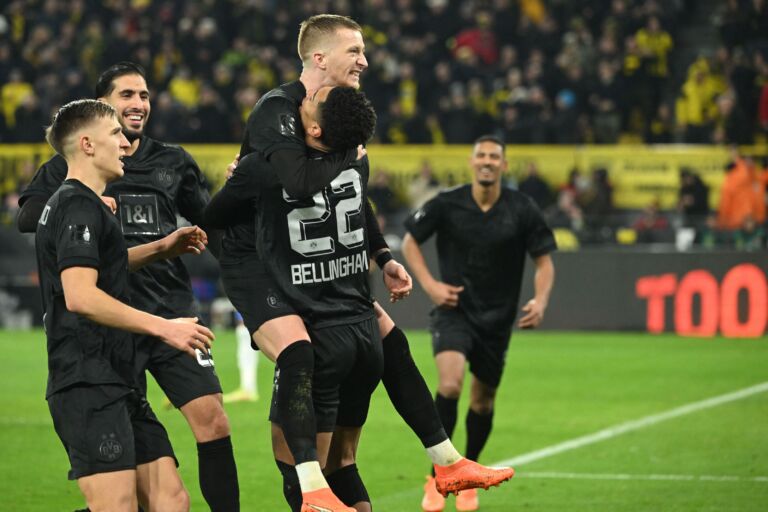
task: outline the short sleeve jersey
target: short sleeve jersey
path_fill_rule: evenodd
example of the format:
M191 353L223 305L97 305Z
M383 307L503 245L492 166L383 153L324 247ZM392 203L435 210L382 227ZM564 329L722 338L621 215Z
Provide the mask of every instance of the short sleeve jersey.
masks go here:
M509 329L516 317L526 254L534 258L556 250L556 242L540 211L530 198L519 192L504 188L498 201L489 211L483 212L472 198L471 185L463 185L440 193L406 219L406 229L421 244L436 233L436 239L441 280L449 284L465 287L460 295L458 308L471 323L484 330Z
M94 192L77 180L66 180L47 202L39 221L36 239L36 248L44 313L49 372L46 397L74 384L102 385L113 384L135 387L134 365L135 349L133 337L130 333L98 324L80 315L67 310L60 273L70 267L90 267L98 270L97 287L121 302L128 302L128 259L127 248L117 219Z
M257 251L289 302L308 323L316 328L357 322L373 316L370 286L368 281L369 259L365 207L369 169L367 157L342 172L323 190L309 198L298 200L289 197L279 183L272 167L260 154L253 154L236 170L232 180L242 181L242 185L249 184L256 221L255 227Z
M159 142L147 137L142 137L138 149L133 155L123 158L125 175L108 185L104 195L115 198L118 208L117 219L129 247L151 242L164 237L177 229L177 214L196 224L200 223L203 210L210 198L205 178L191 156L180 147ZM142 310L166 316L188 315L192 312L193 298L188 272L179 257L149 264L130 275L132 305ZM20 198L20 205L30 196L49 197L66 177L67 167L63 158L57 155L42 166Z

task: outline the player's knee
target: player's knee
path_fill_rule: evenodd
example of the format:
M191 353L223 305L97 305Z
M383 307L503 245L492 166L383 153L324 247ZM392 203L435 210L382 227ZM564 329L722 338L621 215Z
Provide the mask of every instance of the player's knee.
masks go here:
M462 379L444 379L439 382L438 391L443 397L453 399L459 399L462 389Z
M156 507L152 507L153 510L160 510L172 512L188 512L190 509L190 497L184 486L179 486L164 493L161 501Z

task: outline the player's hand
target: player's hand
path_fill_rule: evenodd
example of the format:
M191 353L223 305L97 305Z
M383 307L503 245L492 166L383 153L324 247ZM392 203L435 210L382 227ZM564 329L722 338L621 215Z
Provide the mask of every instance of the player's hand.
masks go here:
M192 318L178 318L171 320L166 320L163 325L163 329L159 336L162 341L177 349L187 353L193 357L196 357L195 349L199 350L207 354L215 337L213 333L206 327L197 323L199 318L194 317Z
M165 257L170 258L177 257L183 254L201 254L206 248L208 241L206 232L197 226L186 226L178 229L163 239L164 250L163 251Z
M455 308L458 304L459 300L459 294L464 290L464 286L455 286L439 281L434 281L429 287L425 289L433 303L439 307Z
M361 160L367 153L367 152L366 148L361 145L360 144L357 148L357 156L356 160Z
M403 265L393 260L389 260L384 266L382 270L384 283L390 293L390 302L394 303L409 296L413 286L411 277Z
M227 180L231 178L237 165L238 165L240 157L240 153L236 154L235 158L227 167L225 178Z
M101 196L101 199L106 206L111 210L113 214L115 214L117 210L117 205L116 201L113 197L105 196Z
M534 299L530 299L522 309L525 314L519 321L517 325L521 328L526 329L530 329L538 327L543 320L544 315L545 305L539 303Z

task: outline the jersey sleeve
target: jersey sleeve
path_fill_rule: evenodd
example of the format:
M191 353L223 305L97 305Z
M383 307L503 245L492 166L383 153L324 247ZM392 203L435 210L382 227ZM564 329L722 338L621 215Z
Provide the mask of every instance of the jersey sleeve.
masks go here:
M526 250L531 257L535 258L554 251L558 248L552 231L547 224L541 211L532 199L526 196L528 203L526 206L526 231L525 238Z
M207 180L190 154L182 150L184 157L184 166L182 170L182 178L177 197L177 205L180 214L187 219L190 223L198 225L203 222L203 212L210 199Z
M208 227L219 229L223 229L245 221L252 220L254 211L253 206L257 199L258 192L263 183L263 170L258 168L258 154L251 154L243 158L235 169L232 175L225 183L221 190L213 196L204 211L204 224Z
M434 234L440 224L443 209L441 196L439 195L426 203L420 208L414 212L406 219L405 224L406 229L420 245Z
M279 96L274 96L265 99L263 103L259 104L250 115L246 127L246 134L248 143L251 150L259 152L268 158L276 151L282 149L291 149L300 150L305 153L306 149L301 128L298 110L289 99Z
M30 197L40 197L46 200L55 193L66 177L68 168L65 160L60 155L56 155L40 167L27 187L21 194L18 203L21 208Z
M59 205L58 209L61 213L57 218L53 235L56 242L57 261L59 272L71 267L87 267L98 268L100 259L99 248L99 239L103 231L103 217L98 204L91 200L75 197L63 204Z

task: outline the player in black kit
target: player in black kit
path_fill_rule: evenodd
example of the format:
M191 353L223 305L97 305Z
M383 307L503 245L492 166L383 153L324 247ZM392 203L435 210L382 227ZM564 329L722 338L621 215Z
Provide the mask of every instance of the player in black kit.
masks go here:
M311 197L347 168L356 155L354 150L320 159L309 159L299 118L299 105L306 95L312 96L323 85L340 85L358 88L360 75L367 67L361 27L349 18L333 15L317 15L302 22L297 45L304 68L298 81L285 84L267 93L257 104L248 120L241 155L259 151L273 166L282 185L290 197ZM382 380L394 406L425 447L436 467L439 488L446 493L473 487L495 485L511 477L513 473L510 468L496 469L483 467L460 456L453 446L440 423L428 389L410 354L406 337L379 305L374 303L384 346L385 368ZM313 355L306 328L290 304L280 302L252 335L258 346L280 367L278 405L301 404L302 415L280 414L288 419L282 426L294 460L302 489L316 489L326 485L319 466L315 449L315 424L310 393L304 384L312 373ZM410 289L410 277L401 265L394 260L380 233L369 232L371 255L375 258L393 299L404 297ZM353 471L344 475L345 485L360 478ZM280 467L287 482L293 473Z
M465 364L469 361L472 383L470 407L466 418L468 459L476 461L491 431L496 390L500 382L511 331L516 317L526 254L533 258L535 265L535 296L523 308L524 315L517 324L522 328L536 328L542 321L554 280L554 269L550 253L556 249L555 240L541 213L528 196L502 186L501 177L506 168L503 143L495 136L483 136L475 142L470 162L474 172L473 183L442 192L406 220L407 233L403 243L404 256L417 279L436 306L431 319L434 352L440 377L436 405L446 430L452 434L457 419L457 404L462 388ZM419 245L436 233L440 280L435 279L427 267ZM424 510L442 510L441 498L430 479L425 489ZM477 510L477 495L474 491L460 493L457 498L457 510Z
M124 175L120 158L130 146L122 131L114 107L94 100L78 100L60 108L46 134L50 145L67 160L68 172L63 183L44 206L37 231L36 246L47 343L49 373L46 394L54 426L68 454L71 466L69 479L76 479L91 511L136 512L139 501L146 510L189 511L189 497L178 474L174 455L166 432L153 413L140 388L135 369L136 347L134 332L152 336L155 341L193 361L196 351L207 352L214 334L196 322L196 317L168 320L128 306L128 269L135 270L160 258L175 257L185 252L201 253L207 236L197 227L182 228L165 237L127 249L118 220L99 198L107 183Z
M367 416L370 395L378 383L383 367L382 347L368 283L369 247L367 223L376 219L367 215L365 204L369 169L367 157L353 162L326 187L311 198L295 199L287 195L268 161L258 151L245 157L206 210L206 221L215 227L224 226L239 212L255 211L256 225L244 239L230 227L223 241L222 269L226 261L230 238L241 244L248 238L252 251L268 256L260 260L261 272L247 276L230 270L223 271L224 285L235 307L249 312L246 322L252 331L279 311L301 315L308 328L314 350L313 401L318 433L317 440L318 457L332 482L342 473L357 472L354 457L360 430ZM301 120L307 134L307 142L318 158L328 153L330 144L335 148L354 148L371 137L375 128L375 113L364 95L349 87L322 87L310 98L305 97L301 109ZM279 392L275 392L270 413L276 459L284 474L292 471L293 459L282 435ZM369 499L361 480L353 487L334 488L343 502L360 510ZM302 506L302 493L294 481L285 487L286 498L295 512ZM311 492L304 495L304 505L334 506L333 510L350 510L338 503L319 502ZM326 462L332 432L336 455ZM253 291L268 288L267 300L252 300L266 294ZM255 260L250 270L256 270Z
M156 240L177 229L177 213L193 224L202 224L202 214L209 197L205 179L191 156L181 148L154 140L143 134L150 112L150 103L143 68L128 62L121 62L107 69L100 77L96 87L96 97L114 106L119 111L119 120L131 144L124 159L126 176L107 187L105 195L116 202L116 215L128 245L132 246ZM197 441L200 489L213 512L239 511L239 492L236 467L231 443L229 422L222 405L221 388L210 355L201 354L197 361L186 357L146 336L138 345L137 370L146 388L145 370L149 370L173 404L180 409L187 420ZM176 258L151 264L130 276L132 304L163 317L195 316L189 275L181 260ZM63 180L66 173L66 162L59 156L55 156L39 169L33 180L20 197L19 230L33 232L42 207Z

